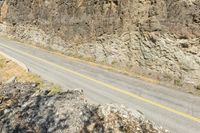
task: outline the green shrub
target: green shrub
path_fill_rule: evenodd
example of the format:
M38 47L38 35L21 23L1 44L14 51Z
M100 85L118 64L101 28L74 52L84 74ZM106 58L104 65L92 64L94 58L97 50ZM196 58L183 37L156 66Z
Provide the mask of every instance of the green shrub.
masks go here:
M57 85L53 85L50 89L50 93L53 94L54 94L58 93L62 91L61 87Z
M174 85L178 86L182 86L181 81L180 79L176 79L175 81L174 79Z

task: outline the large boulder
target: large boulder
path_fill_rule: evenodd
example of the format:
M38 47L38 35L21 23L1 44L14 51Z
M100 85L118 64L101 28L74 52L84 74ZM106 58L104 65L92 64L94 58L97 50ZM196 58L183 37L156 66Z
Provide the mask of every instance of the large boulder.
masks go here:
M65 92L61 92L57 94L53 94L48 90L42 90L38 88L36 84L32 83L12 83L8 84L5 84L0 87L0 133L28 133L78 133L114 133L118 132L135 133L164 133L169 132L164 129L145 119L143 115L136 111L131 111L122 106L116 105L97 105L89 104L84 96L82 91L76 90L70 90Z

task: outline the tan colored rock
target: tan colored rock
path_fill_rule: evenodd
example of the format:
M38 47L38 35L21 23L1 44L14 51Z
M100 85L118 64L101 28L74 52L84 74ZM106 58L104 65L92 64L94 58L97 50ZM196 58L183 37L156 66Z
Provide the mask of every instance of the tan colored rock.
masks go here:
M34 42L39 45L45 47L60 51L68 55L74 55L77 57L89 58L96 62L110 64L118 68L124 68L147 75L150 73L154 75L149 77L164 81L169 80L164 77L172 77L172 82L179 79L186 85L189 78L192 82L193 86L199 85L200 79L199 61L200 45L200 0L192 0L188 1L184 0L101 0L68 0L36 1L28 0L24 1L20 0L7 0L9 13L2 13L1 17L5 18L0 28L3 33L10 34L25 41ZM5 5L3 5L1 12L5 12Z

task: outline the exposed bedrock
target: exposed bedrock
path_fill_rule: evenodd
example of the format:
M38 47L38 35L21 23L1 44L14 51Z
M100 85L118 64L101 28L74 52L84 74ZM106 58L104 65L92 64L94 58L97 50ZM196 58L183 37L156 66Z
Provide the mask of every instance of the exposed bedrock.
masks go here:
M4 0L1 4L1 33L12 35L19 39L32 42L41 46L64 52L66 54L91 59L95 62L109 64L119 68L125 68L138 73L163 81L174 83L176 85L186 85L194 87L200 84L200 0L33 0Z

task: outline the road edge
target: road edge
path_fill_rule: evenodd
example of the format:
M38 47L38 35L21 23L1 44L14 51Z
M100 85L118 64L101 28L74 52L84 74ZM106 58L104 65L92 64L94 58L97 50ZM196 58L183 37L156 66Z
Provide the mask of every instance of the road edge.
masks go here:
M23 63L12 57L1 51L0 50L0 55L4 56L4 57L9 59L14 62L20 66L27 72L29 72L29 68Z

